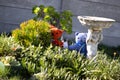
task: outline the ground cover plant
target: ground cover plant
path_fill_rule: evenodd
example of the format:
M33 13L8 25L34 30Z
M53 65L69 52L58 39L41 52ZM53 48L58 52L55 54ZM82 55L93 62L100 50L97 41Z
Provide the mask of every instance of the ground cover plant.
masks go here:
M18 47L19 47L18 43L14 41L12 37L7 37L6 35L2 34L0 37L0 56L10 55L14 55L14 50Z
M118 54L112 57L107 55L110 55L105 53L108 52L110 48L111 47L99 46L99 49L98 54L95 59L93 59L89 60L85 58L78 53L74 51L72 52L66 49L63 49L59 47L54 47L50 46L45 50L43 52L42 48L43 48L40 44L39 46L29 45L31 46L27 47L22 46L16 49L15 48L14 54L16 54L17 55L12 55L14 53L10 53L12 56L16 57L16 60L20 63L19 66L17 65L6 66L7 70L4 74L1 74L0 79L7 80L49 80L72 80L89 79L93 79L97 80L102 79L104 80L119 79L120 75L119 71L120 71L119 66L120 68L120 62ZM3 36L0 36L1 37L4 39L5 38ZM7 57L3 55L2 55L1 57ZM9 37L5 37L6 38L10 39L9 38ZM9 43L11 40L8 40ZM13 38L12 38L13 40L15 39ZM116 50L118 50L117 47ZM2 61L1 59L0 61ZM114 55L114 52L113 53ZM114 58L115 57L117 58Z

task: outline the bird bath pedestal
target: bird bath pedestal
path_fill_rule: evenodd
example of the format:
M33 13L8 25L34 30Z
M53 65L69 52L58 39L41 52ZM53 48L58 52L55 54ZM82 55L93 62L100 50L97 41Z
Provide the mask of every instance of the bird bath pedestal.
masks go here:
M88 29L87 38L86 38L87 52L87 57L90 58L94 58L92 57L96 56L97 52L97 49L98 45L103 38L102 29L104 28L108 28L113 24L111 23L115 22L115 20L107 18L100 17L86 16L78 16L78 18L80 22L82 25L87 27Z

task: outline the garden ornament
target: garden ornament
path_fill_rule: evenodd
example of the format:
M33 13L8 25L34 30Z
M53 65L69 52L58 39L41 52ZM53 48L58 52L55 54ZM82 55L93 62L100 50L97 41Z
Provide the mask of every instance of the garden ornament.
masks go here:
M52 36L52 43L53 45L63 47L63 43L60 39L63 33L63 30L56 28L58 27L52 26L50 28Z
M63 45L64 43L64 48L68 48L68 50L73 51L74 50L78 52L86 57L87 53L86 46L86 41L87 33L83 33L75 32L75 43L71 45L70 44L69 46L67 41L64 41Z
M98 45L102 40L103 38L102 29L104 28L108 28L113 24L111 23L115 22L115 20L107 18L100 17L90 16L78 16L78 18L80 22L82 25L87 27L88 29L87 38L86 39L87 53L87 57L90 59L96 56L97 55L97 51Z
M68 49L71 50L75 50L81 54L85 56L87 55L86 45L86 41L87 33L83 33L75 32L75 43L72 45L68 46Z

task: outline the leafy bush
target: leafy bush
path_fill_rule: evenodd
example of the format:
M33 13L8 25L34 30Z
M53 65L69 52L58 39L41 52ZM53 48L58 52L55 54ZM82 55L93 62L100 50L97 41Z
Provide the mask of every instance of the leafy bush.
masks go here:
M58 47L54 47L54 48L51 46L46 48L46 50L41 50L44 48L40 45L37 47L33 45L28 46L30 47L22 47L21 51L20 49L20 52L18 48L15 52L16 54L16 58L20 63L21 64L20 69L13 68L11 71L11 69L4 74L1 74L4 76L0 76L0 79L4 79L9 80L14 78L25 79L38 80L79 80L83 79L94 80L92 79L99 80L112 80L116 79L115 80L119 79L120 75L120 68L119 70L120 64L120 59L118 58L113 58L113 59L105 54L104 55L104 50L101 50L98 55L94 58L90 60L86 59L85 58L74 51L73 52L69 51L66 49L62 49ZM23 76L25 77L22 77Z
M24 49L22 52L21 57L20 56L19 60L21 64L24 69L25 74L28 74L32 76L31 79L32 80L38 79L39 80L72 80L89 79L95 79L99 80L104 79L102 80L109 79L107 80L114 79L118 79L120 76L119 72L120 72L119 66L120 67L119 59L115 60L108 57L101 52L94 58L90 60L86 59L85 58L74 51L73 52L69 51L66 49L62 49L58 47L52 48L54 47L49 47L44 51L42 51L42 47L41 46L37 47L33 46L29 46L29 47Z
M6 68L5 66L5 70L1 72L0 73L0 80L8 80L7 74L8 76L10 69L11 68Z
M50 6L45 7L44 5L39 5L41 6L34 6L32 11L36 16L33 18L36 20L44 20L57 27L62 29L68 33L71 33L72 31L72 13L70 11L66 10L60 13L56 11L54 7Z
M99 54L96 58L96 60L91 60L88 65L87 67L86 65L87 72L85 73L88 78L88 79L103 80L115 80L119 79L120 75L119 71L120 71L119 67L120 67L119 59L116 60L108 58L105 54Z
M75 79L79 79L83 77L84 77L84 68L87 64L87 62L84 63L85 64L80 64L83 63L85 61L82 57L79 57L81 56L75 53L77 52L72 52L67 50L63 50L58 47L54 48L53 47L49 47L44 51L42 51L42 47L38 46L40 47L31 46L30 47L24 50L23 51L21 55L21 59L20 57L19 60L21 63L21 64L25 70L24 70L26 74L31 74L29 75L40 73L40 74L44 74L44 76L40 76L39 75L40 79L44 79L43 78L48 80L48 79L52 80L56 80L60 79L65 80L71 80L75 78Z
M33 45L38 46L40 44L45 47L49 46L51 41L50 42L51 38L51 33L49 27L50 29L50 26L47 22L43 21L35 21L31 19L31 20L26 21L20 24L20 29L13 30L12 35L14 38L16 40L20 42L20 44L24 45L26 47L30 45Z
M12 37L8 37L5 35L1 35L0 38L0 56L10 55L14 55L14 50L18 47L19 47L18 43L14 41Z
M94 80L92 79L101 80L115 80L119 79L120 75L120 61L119 57L114 58L115 56L113 52L113 58L110 57L105 54L105 52L106 48L102 48L101 46L99 53L96 57L95 59L89 60L82 57L82 56L75 52L74 51L72 52L65 49L62 49L58 47L53 48L52 46L51 46L47 48L43 52L43 47L39 45L39 46L30 45L29 47L22 47L21 50L17 47L19 47L18 43L16 43L12 37L8 37L3 35L0 37L1 42L0 43L1 46L0 47L2 52L1 53L2 56L9 55L13 55L15 54L17 60L20 61L22 68L20 69L13 69L12 74L11 73L11 69L8 68L5 72L5 73L0 74L0 79L7 80L19 78L20 79L26 79L31 77L31 80L37 79L40 80L78 80L83 79ZM1 60L3 58L1 57L0 57ZM110 49L108 48L107 48L108 50ZM25 75L24 76L24 77L21 76Z
M18 75L16 76L10 77L10 79L8 80L23 80L20 78L22 77Z
M12 56L8 56L0 57L0 61L4 63L5 65L12 66L16 66L20 65L18 61L17 62L14 56L16 55Z

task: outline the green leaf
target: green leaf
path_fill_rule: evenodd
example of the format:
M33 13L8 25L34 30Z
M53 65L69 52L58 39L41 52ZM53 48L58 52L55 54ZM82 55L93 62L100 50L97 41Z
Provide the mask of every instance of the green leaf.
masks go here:
M39 13L40 9L40 7L36 6L34 8L33 6L32 12L37 15Z

